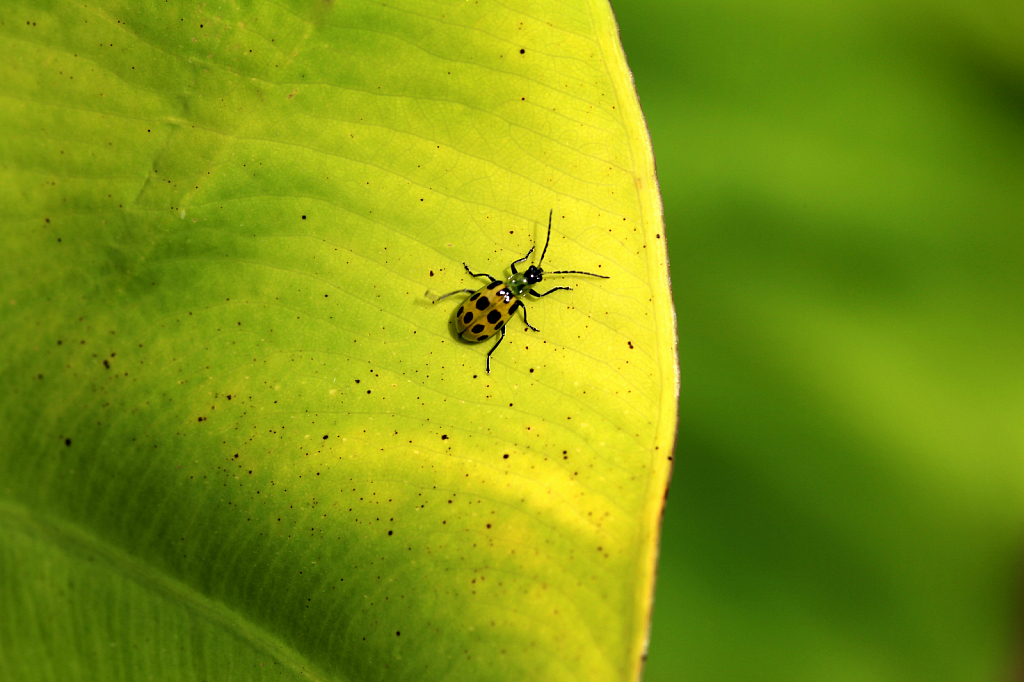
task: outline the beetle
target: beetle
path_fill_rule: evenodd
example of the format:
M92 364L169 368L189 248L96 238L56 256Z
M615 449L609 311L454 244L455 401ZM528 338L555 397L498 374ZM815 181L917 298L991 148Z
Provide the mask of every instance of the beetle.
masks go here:
M472 277L487 277L491 282L478 290L464 289L453 291L436 298L434 302L462 293L473 294L458 309L456 315L456 331L463 340L475 343L489 339L500 331L500 336L486 356L486 372L490 374L490 358L505 337L506 323L521 309L524 322L530 330L539 331L527 321L526 308L521 298L527 294L539 298L560 290L572 291L571 287L561 286L555 287L543 293L538 293L532 286L542 281L545 275L558 275L573 274L608 279L607 276L576 270L544 272L541 266L550 242L553 208L549 214L549 221L545 245L538 263L530 266L523 272L518 272L516 265L527 260L536 248L532 246L526 255L510 264L512 274L503 282L486 273L475 273L463 262L466 272Z

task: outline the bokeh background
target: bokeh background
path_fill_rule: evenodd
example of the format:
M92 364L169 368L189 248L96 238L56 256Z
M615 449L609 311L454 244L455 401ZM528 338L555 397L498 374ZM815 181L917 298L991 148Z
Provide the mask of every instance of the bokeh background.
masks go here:
M678 319L681 392L676 467L666 510L646 682L677 680L1021 680L1020 656L1024 541L1024 3L986 1L880 2L612 0L651 134L663 196Z

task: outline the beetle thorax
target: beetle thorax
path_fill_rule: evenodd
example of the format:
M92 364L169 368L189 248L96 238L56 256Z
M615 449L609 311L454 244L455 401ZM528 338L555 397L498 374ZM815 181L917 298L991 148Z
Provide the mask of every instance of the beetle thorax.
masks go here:
M515 296L520 297L533 285L543 280L543 271L540 267L531 265L528 269L523 272L511 275L507 280L506 285L512 292Z

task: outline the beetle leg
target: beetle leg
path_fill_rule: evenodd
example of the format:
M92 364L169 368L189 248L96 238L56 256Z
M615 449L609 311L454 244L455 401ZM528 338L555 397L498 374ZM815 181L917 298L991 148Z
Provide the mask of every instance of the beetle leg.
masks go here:
M520 263L528 259L534 250L534 247L531 247L526 256L517 260L513 261L510 266L513 274L519 274L516 268L516 264Z
M472 294L476 291L468 289L464 289L460 290L456 290L432 299L434 304L439 301L454 295L462 293ZM427 294L429 298L429 290Z
M537 293L534 289L530 289L529 293L536 297L541 297L546 296L554 292L559 290L563 290L572 291L572 288L562 286L553 288L543 293Z
M506 330L504 326L501 329L501 335L498 340L492 348L488 353L486 357L486 372L489 376L490 370L490 358L505 336Z
M476 273L472 272L466 263L463 263L465 270L473 277L485 277L489 278L491 282L496 282L496 279L490 275L486 273Z
M536 332L539 332L539 330L531 325L527 320L526 311L526 306L520 302L520 307L522 308L522 312L524 320L524 322L528 328Z

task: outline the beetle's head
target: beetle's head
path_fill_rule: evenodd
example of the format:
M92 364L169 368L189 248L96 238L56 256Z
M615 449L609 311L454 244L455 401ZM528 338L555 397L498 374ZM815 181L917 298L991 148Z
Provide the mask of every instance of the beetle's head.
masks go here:
M543 278L543 270L539 266L531 265L524 273L525 280L529 284L535 284L541 282Z

